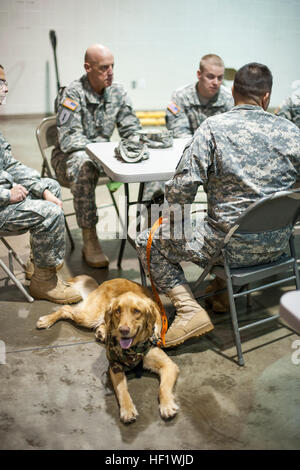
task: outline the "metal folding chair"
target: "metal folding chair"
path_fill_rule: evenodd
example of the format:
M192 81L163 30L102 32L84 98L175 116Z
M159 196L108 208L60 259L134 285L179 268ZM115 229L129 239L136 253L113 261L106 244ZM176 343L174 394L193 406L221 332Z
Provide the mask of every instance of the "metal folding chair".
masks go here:
M195 298L201 298L197 293L201 284L207 275L211 273L226 281L230 307L230 311L239 365L244 365L241 343L240 332L246 329L277 319L280 315L273 315L261 320L239 327L235 299L245 295L249 296L253 292L262 290L294 280L296 289L300 289L300 282L293 233L289 241L289 254L285 254L277 261L265 264L239 268L231 268L226 249L230 240L235 234L252 233L260 233L282 229L295 225L300 213L300 189L293 190L277 192L254 203L241 215L226 235L217 251L193 287ZM274 281L263 283L265 279L281 274L281 278ZM259 282L259 286L250 289L249 284ZM221 265L216 265L216 260L221 257L223 261ZM201 297L204 298L222 292L218 291ZM238 292L234 293L234 287L239 288Z
M8 262L9 266L7 266L1 258L0 261L0 266L5 272L8 276L15 284L29 302L33 302L34 300L29 294L21 283L16 277L14 273L13 259L15 259L25 272L26 266L22 260L4 237L15 236L23 234L27 232L27 230L24 230L16 232L6 232L0 230L0 239L3 244L8 250Z
M44 118L39 125L36 130L36 136L43 160L41 172L42 177L46 176L50 178L56 179L54 172L52 168L49 160L50 150L56 146L57 142L57 138L56 115ZM97 183L98 186L102 185L106 185L110 195L118 217L119 219L119 212L117 204L114 195L107 184L113 182L104 172L100 176ZM76 214L74 211L65 214L65 223L66 229L70 242L72 251L74 248L74 243L66 217ZM73 200L73 198L68 198L62 202ZM68 187L67 185L62 187Z

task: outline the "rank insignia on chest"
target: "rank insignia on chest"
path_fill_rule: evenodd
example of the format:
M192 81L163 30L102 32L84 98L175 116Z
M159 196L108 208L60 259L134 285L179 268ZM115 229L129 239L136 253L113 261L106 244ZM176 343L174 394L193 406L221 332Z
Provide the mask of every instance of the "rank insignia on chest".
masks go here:
M167 109L173 113L175 115L179 113L177 112L179 112L181 108L174 102L172 102L168 105Z
M65 107L73 111L75 111L78 106L78 103L74 101L69 98L65 98L62 104Z

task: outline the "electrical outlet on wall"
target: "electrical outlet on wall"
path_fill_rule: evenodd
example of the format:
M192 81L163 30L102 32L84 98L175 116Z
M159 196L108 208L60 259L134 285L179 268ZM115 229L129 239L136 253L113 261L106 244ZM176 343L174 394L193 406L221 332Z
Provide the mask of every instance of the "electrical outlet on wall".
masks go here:
M134 89L145 89L146 87L146 80L143 78L139 78L139 79L131 81L131 87Z

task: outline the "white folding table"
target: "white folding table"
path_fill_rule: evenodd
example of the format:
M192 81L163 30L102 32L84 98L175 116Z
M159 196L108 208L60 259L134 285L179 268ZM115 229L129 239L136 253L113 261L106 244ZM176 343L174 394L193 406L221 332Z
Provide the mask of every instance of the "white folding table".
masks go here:
M113 150L118 146L118 142L108 142L92 143L87 145L86 150L90 157L98 160L101 164L105 172L113 181L125 183L141 183L155 181L164 181L170 179L173 175L178 162L181 156L185 146L190 139L188 138L178 138L173 140L173 146L165 149L149 149L149 159L141 161L137 163L126 163L121 159L116 157Z
M280 302L280 314L292 328L296 330L300 335L300 290L291 291L286 293L281 297Z
M128 220L129 206L133 204L141 204L144 186L145 182L169 180L174 174L177 165L182 155L184 149L190 138L178 138L173 140L173 146L165 149L149 149L149 159L141 161L137 163L127 163L115 156L114 150L118 146L118 142L107 142L91 143L87 145L86 151L90 157L97 160L102 166L106 174L114 181L124 183L126 200L126 212L125 216L126 226L128 229ZM129 183L139 183L138 201L129 201ZM124 249L125 247L126 239L122 239L118 260L118 267L120 267ZM127 239L135 248L135 243L129 236L127 231Z

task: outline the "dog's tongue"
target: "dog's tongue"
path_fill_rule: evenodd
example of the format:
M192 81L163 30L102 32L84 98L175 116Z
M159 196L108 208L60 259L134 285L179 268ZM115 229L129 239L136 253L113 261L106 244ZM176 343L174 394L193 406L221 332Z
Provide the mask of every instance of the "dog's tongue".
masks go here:
M120 340L120 344L122 349L127 349L131 346L133 339L134 338L121 338Z

